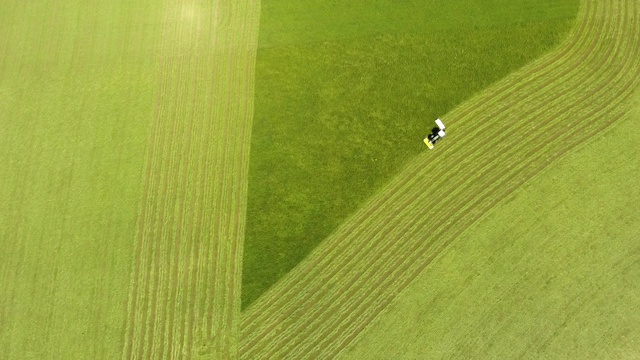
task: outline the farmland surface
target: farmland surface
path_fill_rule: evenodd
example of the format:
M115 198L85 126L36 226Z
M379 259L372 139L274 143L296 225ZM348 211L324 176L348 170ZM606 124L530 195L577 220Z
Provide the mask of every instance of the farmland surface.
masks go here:
M522 354L572 355L568 342L581 351L609 357L637 355L624 350L637 347L637 284L637 246L633 241L638 192L622 180L639 175L637 166L612 167L604 159L636 156L638 105L631 100L640 80L640 2L636 0L582 1L576 24L560 47L512 74L444 115L450 136L437 151L427 152L421 143L425 118L431 119L558 43L575 14L577 1L524 0L519 12L493 1L492 17L478 16L479 8L458 8L454 1L429 1L445 13L439 19L428 19L409 2L401 2L395 14L386 0L370 1L376 12L356 1L338 12L331 1L265 1L264 13L259 0L101 1L6 1L0 5L0 359L11 359L304 358L327 358L379 354L367 341L392 341L397 332L376 340L378 326L393 317L393 307L375 323L383 310L412 298L414 287L433 286L430 305L449 304L428 326L460 329L437 348L418 348L445 356L467 354L472 346L479 356ZM240 297L246 212L251 212L249 146L268 144L270 137L251 142L252 132L283 118L255 115L262 127L253 127L254 74L272 76L256 62L259 15L276 14L260 41L265 59L283 63L308 59L272 79L295 79L306 66L324 75L344 66L365 69L362 73L347 71L330 88L320 89L312 82L304 83L325 101L289 105L288 97L263 97L269 88L256 88L257 99L276 99L274 114L306 124L332 101L346 100L337 111L318 118L338 120L355 108L371 119L420 119L408 133L381 132L382 138L368 139L384 150L398 149L405 160L385 162L387 178L374 176L345 192L365 202L343 212L300 252L302 258L320 239L326 241L242 314ZM429 79L410 75L421 67L410 55L422 51L427 38L431 54L446 54L433 66L463 75L448 88L405 86L413 82L446 84L451 78ZM606 143L619 139L621 144L593 157L563 155L620 122L602 137ZM472 309L479 295L513 302L509 309L494 303L470 315L466 323L448 324L446 315ZM246 258L255 265L268 260L279 277L296 264L277 250ZM312 126L301 132L293 128L300 145L327 143ZM511 206L523 211L516 219L536 236L521 236L521 227L495 228L496 222L513 222ZM373 167L377 158L359 144L341 158L353 163L353 152L366 154L362 168ZM579 185L620 201L600 207L598 199L574 192ZM484 63L486 73L468 65L505 45L505 55ZM286 231L306 233L298 224L312 224L301 215L299 223L278 220ZM369 113L368 100L406 99ZM402 336L404 355L416 350L412 344L434 340ZM531 52L493 41L504 37L532 45ZM444 37L462 23L482 36L470 39L463 33ZM245 298L253 301L275 278L270 275ZM595 172L609 166L612 176L599 188ZM342 82L361 85L351 98L334 90L344 88ZM544 205L540 191L559 191L556 201ZM537 334L532 343L513 338L522 330ZM574 238L558 247L553 235L560 231ZM601 325L577 338L571 335L595 321ZM259 147L250 156L282 158ZM356 50L350 61L322 63ZM495 236L512 239L511 246L496 247ZM410 108L427 94L434 94L432 103ZM301 172L303 182L323 178L314 172ZM553 319L534 324L541 312L559 315ZM293 193L291 198L299 203L320 204ZM566 171L564 188L550 186ZM545 287L536 298L528 292L536 284ZM371 38L382 44L371 57ZM382 77L389 69L400 69L392 79ZM578 218L564 225L553 216ZM327 58L311 56L319 45ZM549 258L540 259L530 255L535 249ZM419 33L426 22L434 34ZM305 117L294 118L304 108L312 109ZM340 178L357 185L357 176ZM607 301L608 294L618 294L618 301ZM397 83L391 92L379 87ZM617 247L608 247L611 238L618 239ZM384 139L402 139L404 146ZM367 63L374 58L390 64ZM295 83L286 91L297 94Z
M441 0L396 2L384 0L325 1L265 0L262 7L256 71L255 117L252 132L242 297L244 308L291 269L391 178L412 158L425 150L422 140L436 119L474 94L557 46L574 24L579 0L503 0L491 1L467 0L457 1Z
M4 2L0 7L0 212L0 346L2 359L79 359L233 357L236 351L240 296L240 276L253 90L252 81L260 3L252 1L182 1L161 3L150 1L64 2Z
M640 97L638 92L635 108L610 130L554 163L462 235L411 284L344 355L344 359L459 358L631 359L640 357L640 247L637 237L640 232L640 189L636 180L640 178Z
M523 68L444 116L450 133L446 147L417 156L389 183L335 231L294 270L243 313L240 353L243 358L307 357L316 358L335 356L366 327L391 301L447 247L484 214L528 180L573 148L596 135L627 114L640 72L640 26L638 14L640 4L634 0L616 1L582 2L577 23L568 39L558 49Z
M148 126L153 107L156 86L155 45L161 37L153 31L153 19L160 14L150 1L106 1L98 3L43 1L3 1L0 10L0 359L26 359L119 358L132 258L132 250Z
M240 307L240 276L248 165L248 154L252 113L252 81L259 10L258 3L251 1L183 1L165 4L160 49L159 86L146 161L143 194L138 222L134 266L131 283L124 340L123 358L193 358L197 356L227 358L236 353L238 318Z

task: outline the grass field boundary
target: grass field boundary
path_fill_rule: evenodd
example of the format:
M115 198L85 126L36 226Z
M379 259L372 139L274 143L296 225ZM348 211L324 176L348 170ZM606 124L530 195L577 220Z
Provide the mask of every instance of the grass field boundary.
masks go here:
M537 114L552 119L537 130L522 120L509 132L516 142L493 141L480 144L471 137L463 138L451 144L447 152L460 151L469 144L490 146L495 144L497 159L503 159L518 153L523 165L496 172L494 184L473 183L474 177L453 186L449 198L474 198L476 206L457 205L449 212L436 207L431 215L421 208L429 197L420 185L429 184L429 174L408 171L402 175L410 177L386 202L402 205L387 205L388 213L367 213L372 218L361 223L368 225L386 220L397 220L385 226L383 233L357 231L348 236L358 251L346 252L344 246L333 250L346 256L362 250L366 243L357 239L363 237L378 245L386 234L405 242L381 246L385 251L419 255L399 257L394 262L391 257L369 255L366 264L360 263L357 268L349 269L344 261L332 270L301 266L275 288L295 283L296 276L307 274L310 278L322 271L331 272L334 278L320 278L311 289L300 286L291 291L269 292L274 297L262 301L271 305L250 307L243 322L243 343L241 355L263 357L304 354L321 357L336 353L336 344L343 344L353 338L393 297L386 289L398 292L418 272L446 245L447 241L428 242L427 246L411 237L420 237L429 225L424 219L440 211L446 212L440 224L456 224L455 229L466 228L494 204L493 198L501 199L556 158L610 123L606 121L588 123L596 115L607 114L607 120L615 120L625 111L623 102L636 84L637 66L631 59L637 58L637 51L632 45L637 39L630 30L625 42L615 42L613 46L602 40L604 35L620 41L619 31L628 31L616 18L631 28L637 30L637 18L628 14L637 14L637 9L629 10L632 2L583 3L581 15L585 20L607 25L602 33L593 30L594 26L588 26L584 45L568 54L564 68L552 62L545 77L536 77L536 72L526 73L526 68L515 75L534 89L520 96L530 98L534 94L533 102L547 104L549 108L541 107ZM462 174L465 166L477 162L471 170L492 172L499 161L483 161L467 156L447 160L438 153L433 160L424 156L411 165L421 169L448 161L463 159L455 170L456 174ZM559 142L550 142L538 150L528 151L526 138L542 130L553 131L555 126ZM587 111L569 111L576 129L556 128L561 124L567 124L566 104L561 103L573 95L579 98L578 104L585 104ZM494 90L490 90L486 98L478 97L473 103L479 107L474 116L496 105ZM371 278L385 278L388 283L365 284ZM620 78L619 86L608 84L608 77ZM525 105L520 108L526 115L536 110ZM459 119L461 135L465 125ZM267 326L263 319L273 316ZM448 116L455 120L456 109ZM551 87L556 89L553 94L547 94ZM333 262L339 257L327 255ZM286 311L286 302L294 311ZM336 312L344 312L344 317L337 316ZM509 118L504 113L495 115ZM611 66L598 66L610 62ZM397 215L401 210L405 217ZM563 138L567 143L561 147ZM613 10L613 19L608 15Z

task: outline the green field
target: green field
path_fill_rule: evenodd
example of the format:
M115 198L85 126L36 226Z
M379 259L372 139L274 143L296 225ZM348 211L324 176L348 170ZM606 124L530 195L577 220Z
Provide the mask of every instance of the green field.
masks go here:
M240 296L240 276L250 128L252 116L252 79L255 56L259 4L251 1L182 1L169 4L145 0L91 3L43 1L36 2L2 1L0 10L0 359L95 359L233 357L236 352Z
M640 23L637 16L640 2L630 1L582 2L577 22L566 41L553 51L505 78L444 115L450 134L456 128L456 136L450 136L436 152L424 152L413 159L384 187L316 248L310 255L243 313L240 353L241 358L334 358L346 347L421 273L469 228L485 214L533 177L575 147L594 137L623 117L629 111L631 95L638 89L640 69Z
M640 0L357 1L346 5L327 0L219 0L67 2L0 0L0 359L202 359L465 358L634 358L640 355L638 276L639 153L640 89ZM421 143L437 116L445 119L449 136L432 152Z
M528 0L483 2L478 0L406 2L358 1L341 4L324 1L299 2L288 0L266 0L262 6L256 74L255 112L251 148L247 221L243 276L243 307L247 306L298 263L412 158L426 149L422 141L433 125L433 121L478 91L551 49L565 36L577 13L578 0L548 1Z
M460 237L410 285L341 357L347 359L414 359L437 358L500 359L520 358L571 359L632 359L640 356L640 244L637 239L640 229L640 189L637 183L640 173L640 95L636 108L611 129L559 160L494 209Z

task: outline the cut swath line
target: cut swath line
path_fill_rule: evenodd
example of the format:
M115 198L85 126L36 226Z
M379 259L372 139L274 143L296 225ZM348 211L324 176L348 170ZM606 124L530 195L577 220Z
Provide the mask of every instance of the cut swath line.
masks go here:
M180 2L166 5L160 56L158 104L151 127L145 172L144 187L135 246L136 252L132 271L127 320L124 331L123 358L175 358L209 354L215 350L220 357L235 357L238 322L234 319L239 312L239 288L227 284L238 284L241 261L241 231L243 227L246 186L236 189L237 184L246 183L246 172L253 98L245 90L252 80L255 56L257 4L252 1L242 2L221 1L206 5L193 0ZM227 15L231 21L221 28L218 18ZM231 13L219 15L221 8Z

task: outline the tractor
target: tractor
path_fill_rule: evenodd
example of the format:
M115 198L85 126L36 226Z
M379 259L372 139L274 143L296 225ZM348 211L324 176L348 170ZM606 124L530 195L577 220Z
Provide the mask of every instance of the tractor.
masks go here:
M423 140L429 149L433 149L436 143L440 140L446 135L445 131L445 127L442 121L439 118L435 120L437 127L436 127L432 129L432 133L430 134Z

